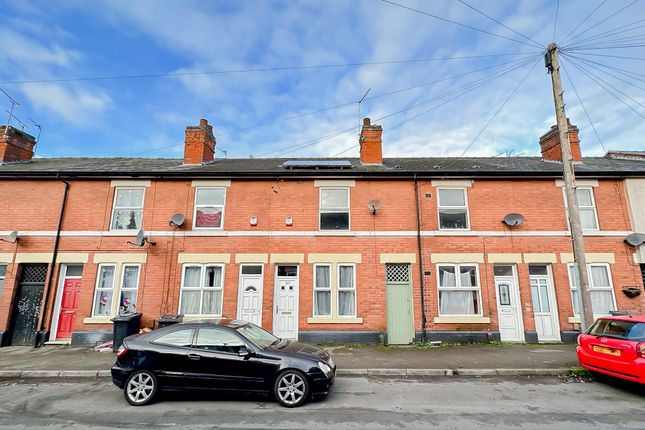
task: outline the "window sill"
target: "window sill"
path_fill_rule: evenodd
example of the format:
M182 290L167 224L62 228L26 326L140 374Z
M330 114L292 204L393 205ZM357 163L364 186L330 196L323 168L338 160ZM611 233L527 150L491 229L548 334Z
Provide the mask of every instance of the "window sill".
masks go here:
M307 317L307 323L312 324L363 324L363 318L353 317Z
M574 323L581 323L580 317L578 316L574 316L572 317L568 317L568 322L573 324Z
M436 324L490 324L490 317L472 316L444 316L442 317L436 317L432 320Z
M112 320L113 316L101 316L99 317L88 317L83 319L83 323L86 324L112 324L111 318Z

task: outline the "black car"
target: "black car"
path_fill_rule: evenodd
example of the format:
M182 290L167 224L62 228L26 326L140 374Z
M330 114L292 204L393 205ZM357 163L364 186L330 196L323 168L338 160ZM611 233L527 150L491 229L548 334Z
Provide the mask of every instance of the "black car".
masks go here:
M127 337L117 352L117 360L111 371L113 383L123 390L126 400L134 406L149 404L159 390L207 389L271 393L284 407L298 407L313 396L327 394L334 380L336 368L329 354L322 348L312 345L278 338L254 324L243 321L220 320L216 322L194 322L177 324L150 332Z

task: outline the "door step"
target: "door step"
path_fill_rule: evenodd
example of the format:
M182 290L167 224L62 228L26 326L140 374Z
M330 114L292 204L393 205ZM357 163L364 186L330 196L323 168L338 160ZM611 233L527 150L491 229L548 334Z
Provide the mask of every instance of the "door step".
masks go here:
M64 339L62 340L58 340L50 341L43 343L46 345L70 345L71 343L71 339Z

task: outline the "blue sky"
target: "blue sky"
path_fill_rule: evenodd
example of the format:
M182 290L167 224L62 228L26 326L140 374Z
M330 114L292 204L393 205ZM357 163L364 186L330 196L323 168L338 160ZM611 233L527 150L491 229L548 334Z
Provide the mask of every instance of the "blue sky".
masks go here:
M526 80L467 152L471 156L505 153L539 155L538 139L554 122L551 86L538 48L464 28L376 0L224 1L8 1L4 1L0 24L3 54L0 58L0 86L22 104L15 114L30 125L29 117L44 126L37 152L39 156L116 156L177 157L183 154L184 128L206 117L213 126L218 144L231 157L264 156L331 156L341 152L344 157L357 156L358 100L370 88L369 96L360 104L361 116L370 116L383 126L385 156L459 156L525 76ZM645 120L564 60L566 66L606 149L644 149ZM547 0L465 1L544 46L552 40L556 1ZM68 78L254 69L472 56L490 54L514 54L501 56L391 64L131 79L12 84L7 82ZM527 43L525 39L454 0L419 1L395 0L401 4ZM632 1L608 1L575 32L585 32L577 41L624 26L645 17L645 2L639 2L599 25L594 25ZM563 76L568 116L580 127L583 155L604 155L603 151L568 80ZM645 117L645 78L616 75L634 85L602 73L602 69L584 62L584 67L624 93L617 95ZM558 42L602 2L600 0L561 0L555 34ZM643 71L643 61L609 57L604 54L644 58L642 46L625 49L577 51L587 59L638 73ZM627 33L607 36L588 42L589 48L599 48L606 40L642 35L642 28ZM498 77L467 92L470 84L493 75ZM282 119L343 104L344 106L289 120ZM418 85L481 69L487 69L430 85ZM9 109L9 101L0 93L0 108ZM414 86L419 87L389 95L373 97ZM419 105L390 117L413 104ZM628 42L642 45L642 39Z

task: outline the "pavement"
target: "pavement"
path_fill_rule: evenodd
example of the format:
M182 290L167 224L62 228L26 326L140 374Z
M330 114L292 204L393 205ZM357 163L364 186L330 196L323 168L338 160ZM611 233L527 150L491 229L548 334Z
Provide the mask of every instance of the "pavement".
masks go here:
M641 429L645 427L644 393L641 386L619 382L580 382L563 377L420 378L339 377L328 396L293 409L284 408L266 396L228 393L161 393L154 403L144 407L130 407L121 391L105 378L84 379L60 378L48 381L29 379L0 381L0 428L27 430L39 429L54 430L116 429L135 428L139 430L172 428L177 429L326 429L409 429L496 430L501 429L580 430Z
M407 347L372 346L344 345L326 346L337 366L339 376L481 376L558 375L567 374L578 366L574 344L521 344L505 345L471 344L434 347L411 346ZM113 352L95 352L92 348L60 346L46 346L36 349L29 347L0 347L0 378L100 377L109 376L109 370L116 360Z

